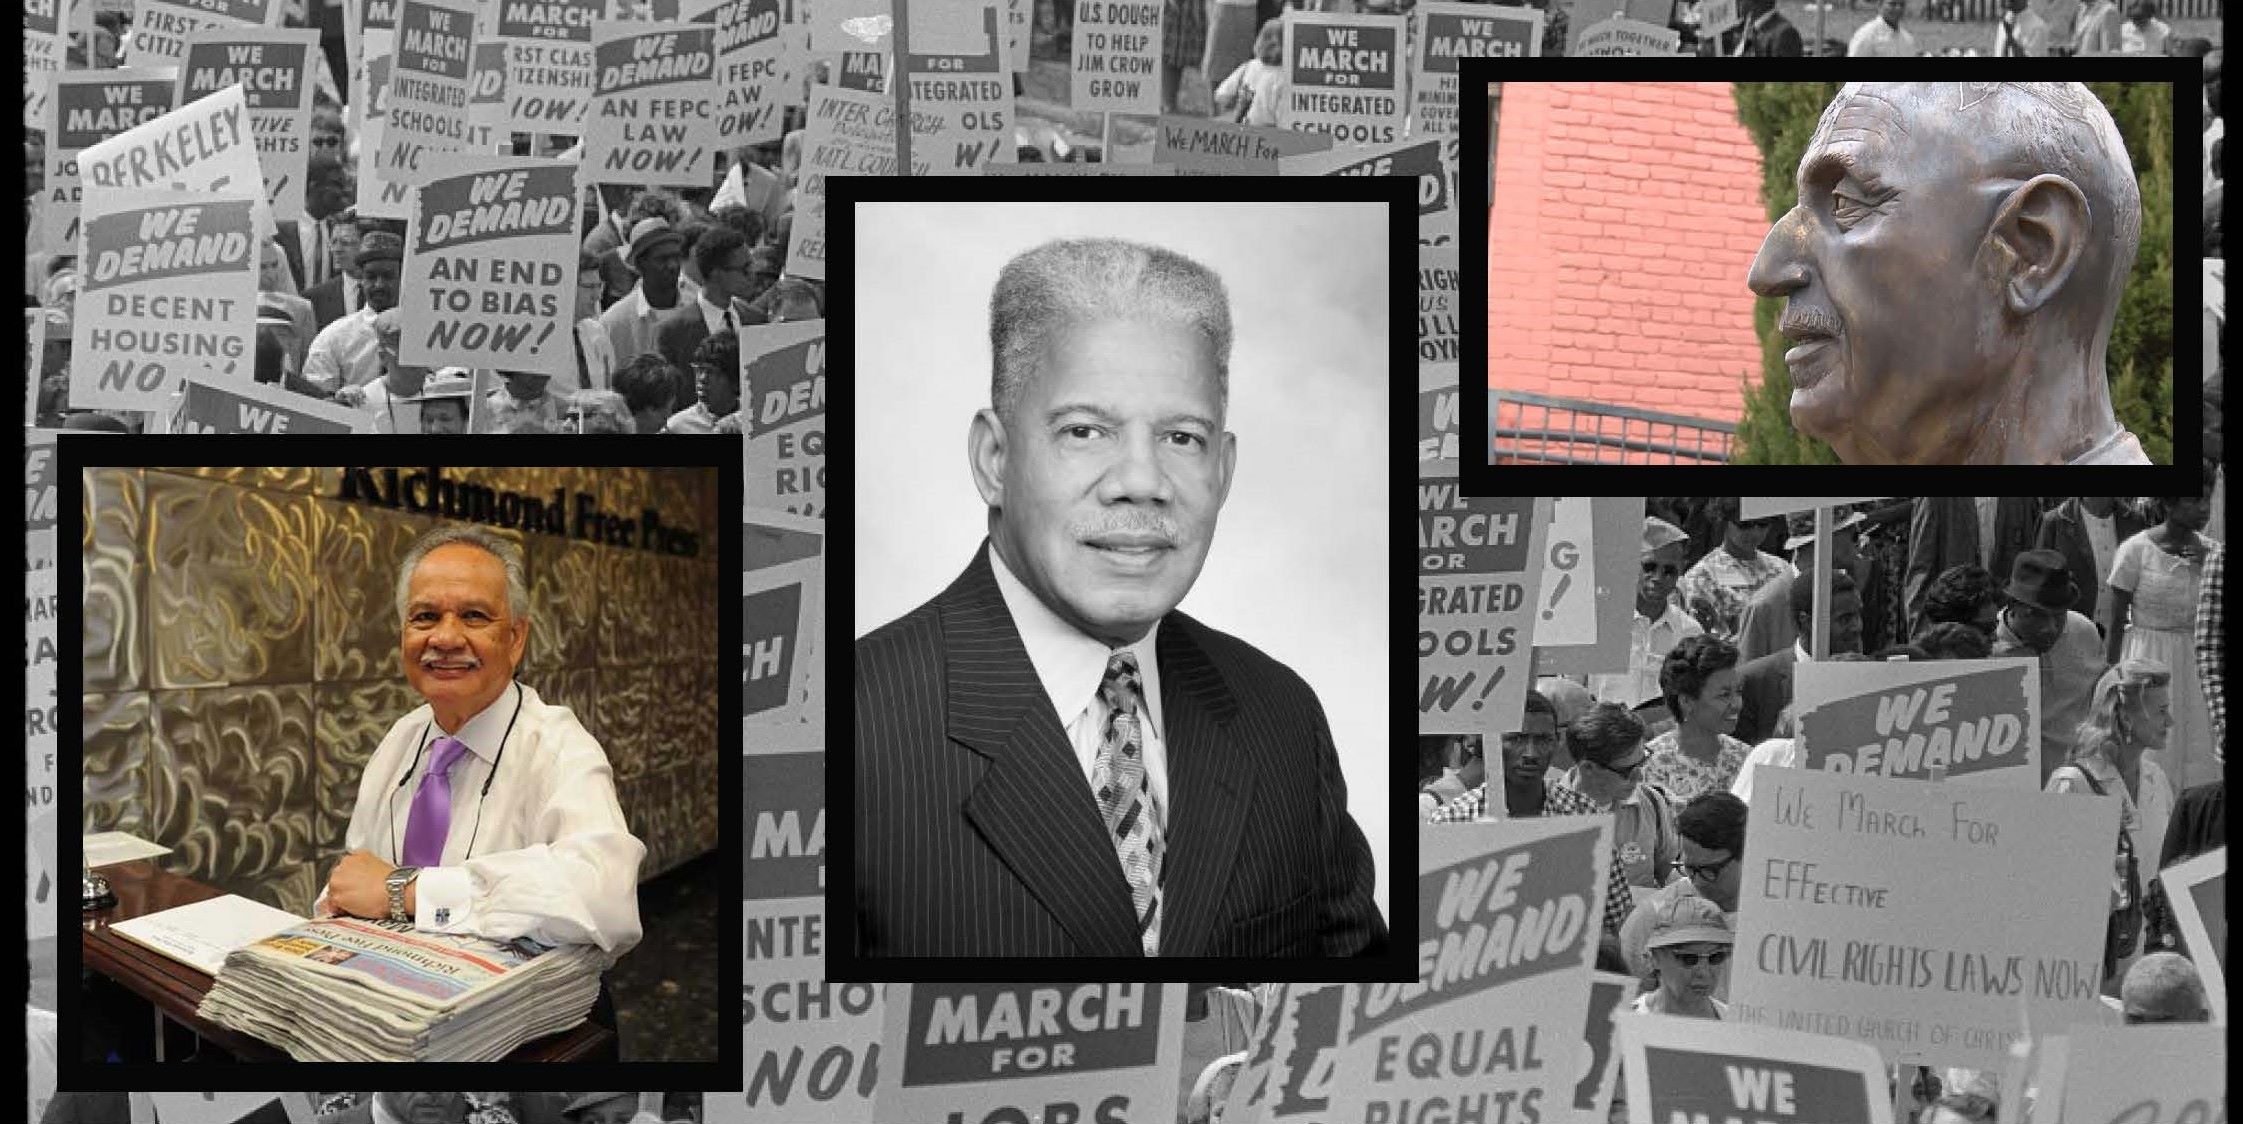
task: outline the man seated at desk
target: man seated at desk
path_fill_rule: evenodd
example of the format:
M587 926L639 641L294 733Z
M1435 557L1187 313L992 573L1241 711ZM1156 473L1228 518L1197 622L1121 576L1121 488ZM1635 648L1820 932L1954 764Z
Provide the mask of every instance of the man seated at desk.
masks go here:
M426 703L396 721L366 764L340 860L314 909L319 916L347 915L412 923L414 928L503 940L527 937L548 945L596 944L612 962L635 946L643 936L636 897L637 873L647 848L631 834L619 805L610 764L600 746L568 708L550 705L512 677L526 650L530 626L527 584L520 548L495 533L470 525L446 525L422 534L403 558L397 585L403 671ZM613 1004L604 979L591 1021L614 1030Z

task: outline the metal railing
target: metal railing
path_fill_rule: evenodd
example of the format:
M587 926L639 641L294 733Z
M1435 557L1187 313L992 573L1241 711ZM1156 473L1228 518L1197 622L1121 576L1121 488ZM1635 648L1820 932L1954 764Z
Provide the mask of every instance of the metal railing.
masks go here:
M1490 390L1490 461L1499 464L1727 464L1736 428L1734 424L1622 406L1521 392Z

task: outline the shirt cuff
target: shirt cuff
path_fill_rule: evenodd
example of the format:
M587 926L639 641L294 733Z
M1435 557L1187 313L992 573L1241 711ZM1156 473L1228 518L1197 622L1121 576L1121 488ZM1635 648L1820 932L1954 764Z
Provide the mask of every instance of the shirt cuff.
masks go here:
M416 910L414 922L416 928L438 932L465 932L468 927L470 898L472 887L470 875L464 867L429 867L420 869L415 882Z

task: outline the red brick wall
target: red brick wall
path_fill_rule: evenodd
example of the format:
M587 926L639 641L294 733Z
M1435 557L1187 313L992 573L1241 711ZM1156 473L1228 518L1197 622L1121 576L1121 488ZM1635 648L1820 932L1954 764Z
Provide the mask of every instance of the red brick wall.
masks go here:
M1506 83L1500 101L1490 234L1489 385L1735 422L1743 409L1740 378L1758 375L1760 361L1745 278L1769 224L1759 199L1760 159L1737 117L1728 85L1716 83Z

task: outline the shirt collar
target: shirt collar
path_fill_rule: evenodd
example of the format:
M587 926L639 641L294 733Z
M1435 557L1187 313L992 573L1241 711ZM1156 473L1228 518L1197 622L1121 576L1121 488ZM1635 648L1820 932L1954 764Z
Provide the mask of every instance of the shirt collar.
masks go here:
M698 307L706 325L712 333L725 330L730 326L726 319L726 310L708 301L705 289L695 295L695 302Z
M999 589L1040 681L1062 726L1068 725L1095 696L1114 650L1060 618L1014 575L992 544L987 550ZM1138 660L1145 703L1154 729L1161 729L1160 692L1156 646L1158 622L1130 648Z
M517 692L526 700L526 689L514 683L493 702L468 720L454 737L467 744L470 750L486 761L495 761L508 727L512 722L516 712ZM434 739L447 736L430 720L425 737L432 743Z
M659 317L663 310L652 307L644 295L643 282L633 287L631 291L624 299L632 304L631 316L635 319L651 319Z

